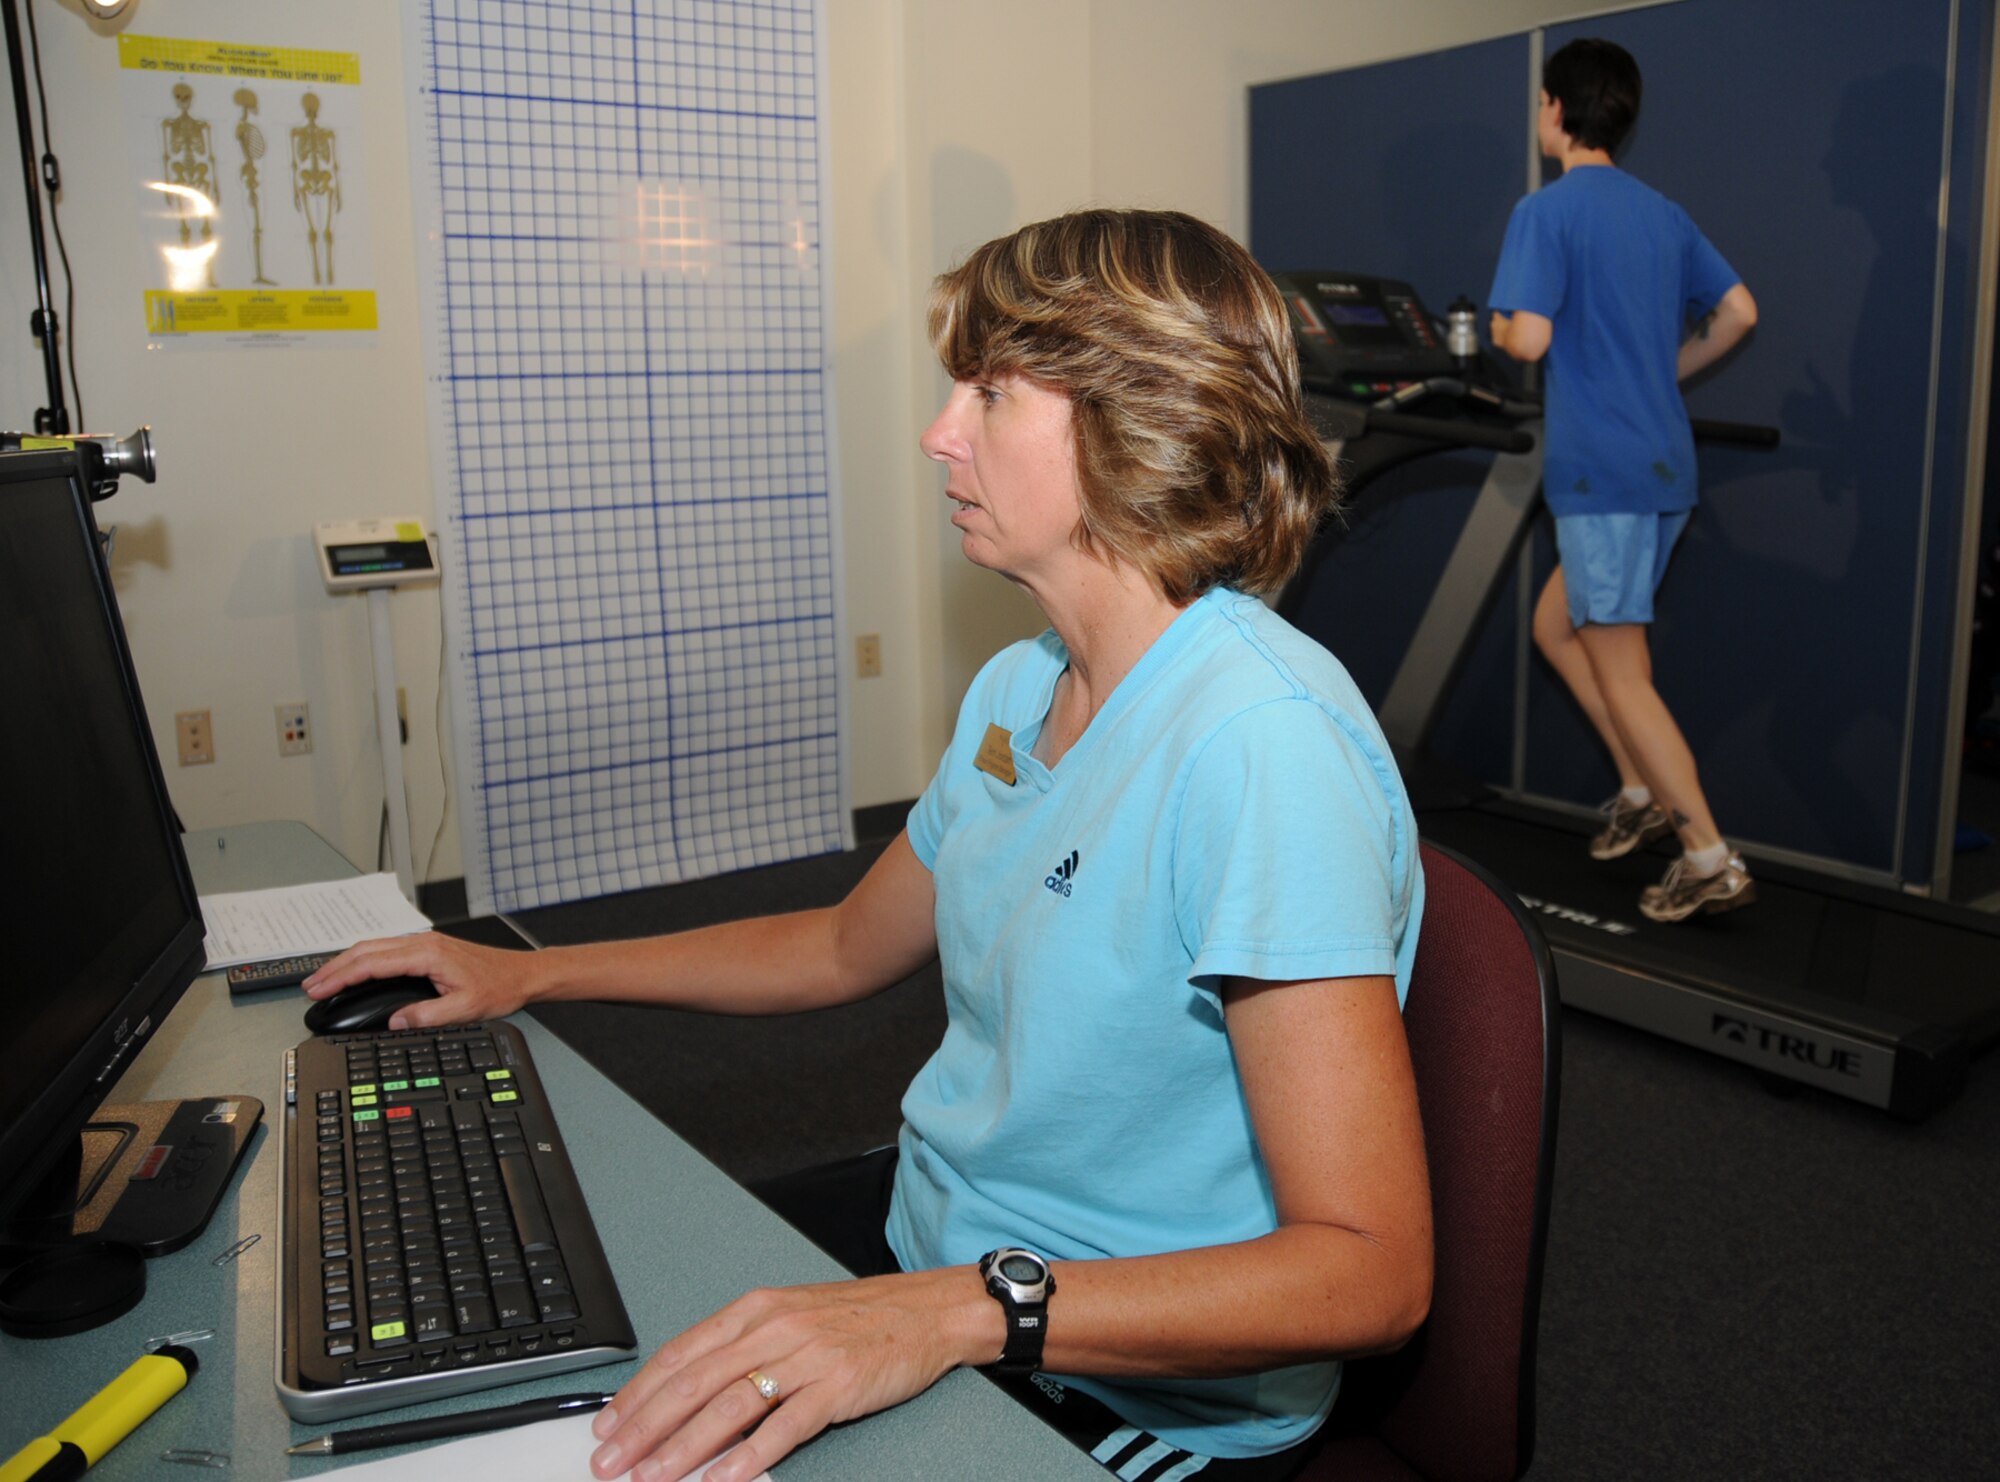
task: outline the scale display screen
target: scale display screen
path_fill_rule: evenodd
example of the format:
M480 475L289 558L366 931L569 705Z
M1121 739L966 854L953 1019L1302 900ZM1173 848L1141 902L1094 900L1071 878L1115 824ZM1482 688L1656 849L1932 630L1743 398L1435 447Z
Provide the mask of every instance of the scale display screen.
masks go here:
M427 571L434 569L427 541L359 545L331 546L327 548L327 558L334 575L352 575L361 573Z
M314 526L313 536L320 557L322 578L329 590L334 592L432 581L438 577L437 559L421 520L411 516L381 519L327 522Z

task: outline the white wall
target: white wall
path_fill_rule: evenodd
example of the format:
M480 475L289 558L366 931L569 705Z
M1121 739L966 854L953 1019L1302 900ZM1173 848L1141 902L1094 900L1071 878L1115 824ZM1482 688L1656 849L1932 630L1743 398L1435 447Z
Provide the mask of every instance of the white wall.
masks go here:
M912 464L913 438L905 436L914 364L908 343L910 283L914 275L908 237L909 186L902 165L907 125L902 7L898 0L835 0L837 20L828 33L831 267L835 392L848 633L882 635L883 676L852 682L849 748L856 806L914 797L935 754L924 752L918 719L920 650L928 640L918 571L936 563L920 559L929 534L919 514Z
M853 685L853 800L860 806L915 796L927 779L966 681L993 648L1042 624L1010 586L963 563L943 513L942 482L915 445L944 388L922 327L927 281L971 247L1020 223L1083 204L1176 205L1241 234L1247 228L1247 85L1490 37L1603 6L1515 0L1012 0L827 0L837 412L849 631L881 633L885 674ZM410 510L434 518L416 310L400 12L394 0L137 0L117 29L360 53L373 240L342 245L370 256L383 327L368 344L260 351L144 351L139 240L114 27L84 21L74 0L30 0L39 22L53 136L66 173L62 217L81 302L72 325L91 430L122 432L149 421L160 441L160 484L129 483L99 514L120 527L115 572L170 789L191 828L268 817L304 818L358 863L372 860L380 801L365 604L322 593L304 534L315 520ZM405 753L417 855L432 880L463 871L437 762L450 746L433 724L440 631L436 594L411 590L395 596L397 668L410 697L412 739ZM11 129L0 133L0 426L25 429L44 396L39 354L25 330L34 288ZM173 712L210 709L218 759L207 767L174 765ZM311 703L318 741L311 757L277 757L272 706L299 697Z
M1136 206L1173 206L1217 223L1241 238L1248 228L1248 87L1522 32L1568 16L1601 12L1615 5L1538 0L1344 0L1096 0L1091 9L1093 38L1093 169L1103 199Z
M915 796L943 748L959 700L981 663L1006 643L1047 626L1032 602L1012 585L964 561L947 515L943 476L916 454L915 439L936 413L948 386L929 345L924 319L930 280L980 244L1027 222L1093 203L1090 157L1091 31L1089 8L1066 0L1016 0L1003 10L963 0L908 0L905 8L910 73L907 91L910 123L902 166L909 184L909 235L914 273L909 284L907 346L916 365L906 423L896 434L908 449L923 530L920 609L926 646L920 653L918 718L924 766L901 796Z
M374 240L341 239L343 262L357 275L368 258L383 328L364 343L268 351L146 350L141 287L159 281L144 261L115 32L49 0L34 0L52 132L65 175L61 214L80 300L72 331L91 431L121 432L149 422L159 443L159 483L131 482L97 513L119 527L113 570L171 793L190 828L267 817L304 818L356 862L372 862L381 800L365 601L328 598L315 575L306 532L316 519L409 511L432 516L411 231L400 17L393 0L331 7L305 0L139 0L120 24L134 32L359 52L367 122L363 138L342 138L342 155L365 152ZM439 739L433 725L440 629L435 589L396 594L396 667L409 694L412 741L406 749L416 856L434 878L459 874L458 840L448 827L430 859L445 794L438 784ZM0 192L0 423L21 428L46 398L39 359L24 328L34 292L13 128L7 126ZM208 766L177 767L171 717L189 708L211 711L217 760ZM318 734L312 756L282 759L276 754L275 704L306 699ZM282 187L268 192L267 224L290 204ZM234 111L220 100L211 117L233 123ZM217 122L218 143L233 149L227 124ZM58 305L62 282L51 252ZM284 126L265 119L267 138Z

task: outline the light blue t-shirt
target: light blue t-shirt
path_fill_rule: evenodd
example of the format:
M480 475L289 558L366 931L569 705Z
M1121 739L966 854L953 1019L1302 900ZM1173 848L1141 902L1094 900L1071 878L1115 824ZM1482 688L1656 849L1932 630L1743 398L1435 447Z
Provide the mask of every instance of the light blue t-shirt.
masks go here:
M1274 1199L1234 1063L1219 994L1226 977L1284 980L1391 974L1406 993L1423 899L1415 822L1385 740L1342 665L1251 597L1215 589L1185 610L1133 668L1053 772L1031 754L1068 655L1053 631L1003 651L973 681L941 768L908 818L909 842L935 879L937 931L949 1020L943 1042L907 1091L888 1241L907 1270L970 1262L999 1245L1020 1244L1056 1260L1145 1255L1251 1239L1277 1228ZM1323 1362L1238 1378L1172 1382L1062 1378L1173 1445L1212 1456L1262 1455L1302 1440L1326 1417L1338 1386L1339 1364ZM989 725L1011 733L1013 786L974 765Z
M1689 321L1708 314L1739 278L1681 207L1615 166L1578 166L1517 203L1510 219L1488 304L1499 312L1529 311L1552 320L1553 334L1546 360L1544 492L1555 516L1597 513L1665 513L1694 507L1698 481L1693 439L1677 376L1678 352Z

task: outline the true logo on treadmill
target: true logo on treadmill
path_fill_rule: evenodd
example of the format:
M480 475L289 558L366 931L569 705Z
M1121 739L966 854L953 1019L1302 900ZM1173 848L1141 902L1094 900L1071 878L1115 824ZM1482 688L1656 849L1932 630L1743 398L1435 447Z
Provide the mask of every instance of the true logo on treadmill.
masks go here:
M1710 1034L1733 1043L1758 1050L1768 1057L1799 1061L1818 1069L1855 1077L1862 1076L1863 1068L1858 1052L1831 1045L1823 1045L1809 1038L1756 1024L1741 1018L1718 1012L1711 1016Z
M1073 880L1078 868L1079 858L1077 851L1072 850L1044 880L1045 888L1065 898L1069 897L1073 890Z

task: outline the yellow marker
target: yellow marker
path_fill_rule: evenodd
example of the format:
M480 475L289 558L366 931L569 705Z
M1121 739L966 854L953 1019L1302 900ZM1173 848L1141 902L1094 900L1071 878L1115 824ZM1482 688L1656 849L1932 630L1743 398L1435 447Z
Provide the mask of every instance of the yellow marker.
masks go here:
M189 1382L199 1365L193 1352L175 1344L141 1357L47 1435L30 1442L0 1468L0 1482L67 1482L82 1475Z

